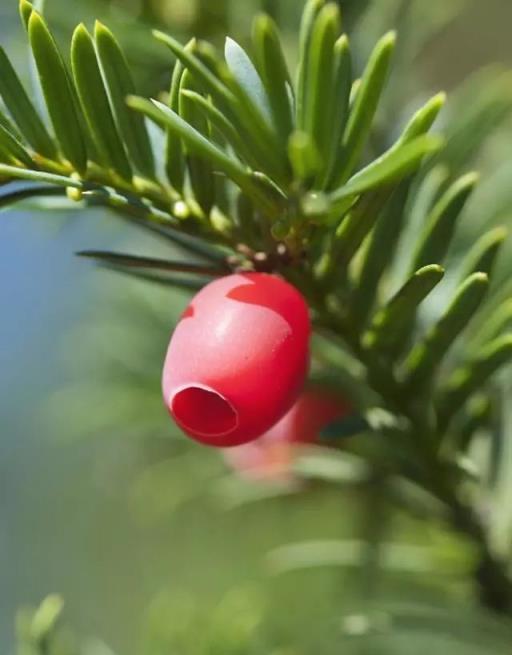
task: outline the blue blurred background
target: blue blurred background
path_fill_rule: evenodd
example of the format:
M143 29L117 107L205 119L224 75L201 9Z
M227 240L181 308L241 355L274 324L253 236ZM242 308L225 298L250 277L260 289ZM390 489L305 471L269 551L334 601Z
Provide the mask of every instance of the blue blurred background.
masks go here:
M185 302L185 295L150 288L96 268L74 256L76 250L95 247L114 248L129 242L135 250L155 252L153 241L110 215L55 206L49 211L27 208L1 212L0 223L0 651L8 654L14 646L14 617L18 606L37 603L48 593L57 592L65 596L68 619L82 635L98 635L120 653L136 653L145 631L151 634L151 615L174 608L174 598L185 592L215 606L219 597L240 581L251 599L254 586L273 590L275 607L284 602L289 613L321 615L332 603L343 603L339 574L329 571L282 582L268 582L259 564L260 554L270 547L297 537L326 538L352 533L351 502L340 507L336 495L322 489L291 505L279 502L222 512L206 492L210 480L223 470L220 458L209 452L196 461L177 439L160 406L157 377L143 391L154 414L142 430L128 423L139 410L128 401L118 407L125 420L102 419L106 405L116 403L115 383L123 372L104 378L101 362L110 356L117 358L140 341L120 338L124 328L145 334L139 316L117 313L117 307L147 302L162 309L154 351L162 354L173 320ZM139 84L149 92L166 87L169 74L164 54L145 45L151 23L183 36L197 28L219 40L226 26L242 41L247 35L248 18L259 2L209 3L218 23L204 15L209 2L146 2L144 10L134 1L96 2L47 0L47 14L64 42L74 24L97 14L128 39L135 33L134 52L154 57L150 66L138 70ZM512 8L506 0L456 2L449 18L439 2L439 29L433 27L418 55L399 73L419 98L434 90L456 88L471 73L489 63L511 64L512 54L508 28L512 20ZM28 58L15 0L0 5L0 37L28 83ZM274 8L291 44L298 19L300 2L275 2ZM375 23L362 11L368 26L390 27L396 3L375 0ZM304 582L309 603L302 608L292 590ZM357 7L346 6L349 21L359 20ZM274 628L277 644L289 628ZM436 598L435 580L423 595ZM152 371L158 369L158 356L151 360ZM487 156L490 168L498 166L492 156ZM345 592L352 583L350 576L343 583ZM201 487L190 491L186 482Z

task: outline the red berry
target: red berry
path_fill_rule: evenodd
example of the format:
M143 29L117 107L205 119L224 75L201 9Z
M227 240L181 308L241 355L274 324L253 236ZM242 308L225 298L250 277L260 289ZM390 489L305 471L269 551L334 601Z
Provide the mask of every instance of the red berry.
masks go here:
M352 410L343 398L328 391L319 389L311 389L303 392L297 401L284 417L254 442L225 450L224 456L228 464L241 475L253 479L288 479L296 445L316 442L320 431L328 424L349 414Z
M184 313L171 339L164 366L162 384L165 403L174 419L185 432L198 441L221 447L233 446L248 442L260 436L282 417L293 404L301 390L308 369L310 326L308 307L300 293L280 277L262 273L232 274L211 282L196 295Z

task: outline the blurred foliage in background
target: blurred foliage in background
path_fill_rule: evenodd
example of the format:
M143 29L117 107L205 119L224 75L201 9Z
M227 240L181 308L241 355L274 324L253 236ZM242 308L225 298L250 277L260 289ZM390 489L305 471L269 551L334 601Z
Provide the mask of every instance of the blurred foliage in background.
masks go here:
M60 443L42 455L41 464L61 449L67 452L54 480L22 531L16 521L6 527L21 549L10 575L35 607L41 593L62 592L70 609L61 623L61 600L52 595L36 610L22 610L17 618L18 655L207 654L406 653L437 649L437 653L510 653L512 627L478 609L468 574L474 562L471 547L438 525L413 518L379 499L378 484L360 486L356 466L347 472L347 460L317 460L304 486L256 486L236 480L227 470L219 454L189 443L172 427L161 404L159 388L160 367L171 329L187 301L187 293L118 278L112 273L90 269L77 321L56 346L65 363L59 390L52 390L26 411L38 418L27 430ZM391 144L409 114L442 84L452 93L441 123L451 140L439 163L461 173L474 168L482 170L483 182L466 209L452 256L460 258L486 226L512 222L511 147L512 74L496 64L477 71L479 64L505 59L500 28L511 14L507 1L491 3L484 9L469 0L339 0L354 46L357 71L377 38L390 28L398 28L400 37L393 75L377 126L375 151ZM274 15L282 30L292 62L302 3L293 0L76 0L46 0L47 18L65 43L77 22L99 18L114 30L127 50L141 93L155 96L169 85L168 55L147 36L151 26L167 30L183 41L192 34L221 42L227 32L244 44L249 34L251 17L261 8ZM72 220L92 221L91 247L107 240L131 251L159 255L160 243L134 229L120 236L97 211ZM492 296L500 296L510 274L510 243L505 245ZM511 512L496 518L495 539L499 544L510 525ZM15 625L9 585L1 591L6 620ZM18 27L5 37L24 55ZM13 633L0 636L0 647L13 650ZM474 60L475 43L467 34L478 34L480 57ZM502 502L512 502L512 489L501 488ZM491 33L480 32L480 19L493 28ZM39 217L51 231L52 217ZM0 554L0 566L9 568L9 560ZM397 493L406 499L411 490L398 488Z

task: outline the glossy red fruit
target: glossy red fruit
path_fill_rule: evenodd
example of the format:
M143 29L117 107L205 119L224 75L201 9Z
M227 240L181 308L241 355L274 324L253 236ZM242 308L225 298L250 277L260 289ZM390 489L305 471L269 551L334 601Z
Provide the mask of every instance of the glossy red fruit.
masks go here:
M350 405L341 397L323 389L311 389L303 392L293 406L283 418L258 439L250 443L224 450L225 461L241 476L252 479L287 479L291 477L291 468L297 445L301 444L314 443L322 429L333 421L341 419L352 412Z
M198 441L220 447L233 446L248 442L262 435L288 411L301 391L308 367L310 327L308 308L302 296L295 288L278 276L261 273L241 273L227 276L211 282L196 295L184 313L171 339L164 366L162 385L165 402L173 418L184 431Z

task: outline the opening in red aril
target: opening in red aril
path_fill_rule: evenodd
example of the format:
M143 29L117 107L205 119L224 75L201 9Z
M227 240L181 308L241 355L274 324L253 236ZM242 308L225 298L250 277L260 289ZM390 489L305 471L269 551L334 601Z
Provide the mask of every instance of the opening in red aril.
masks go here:
M184 429L196 434L213 437L227 434L236 428L238 424L238 416L231 404L222 396L214 391L202 387L190 386L182 389L176 393L172 400L172 413Z

